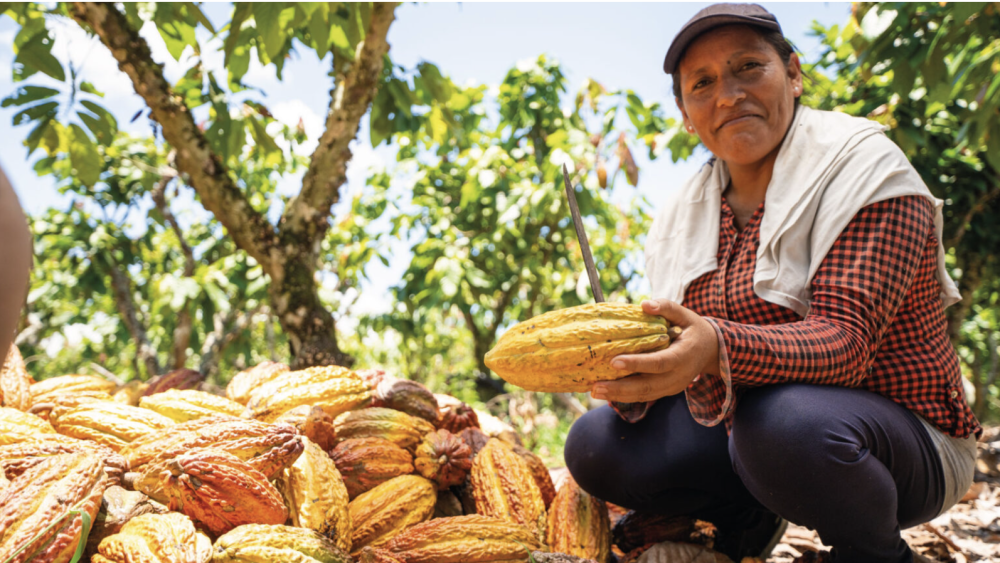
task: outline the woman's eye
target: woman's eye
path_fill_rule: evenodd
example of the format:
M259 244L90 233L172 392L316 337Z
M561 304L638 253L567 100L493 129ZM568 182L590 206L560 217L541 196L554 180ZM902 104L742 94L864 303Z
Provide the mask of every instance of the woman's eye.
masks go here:
M692 90L696 90L706 85L708 81L703 79L704 80L700 80L697 82L692 86Z
M755 68L761 66L759 63L755 62L748 62L743 65L743 69L750 69Z

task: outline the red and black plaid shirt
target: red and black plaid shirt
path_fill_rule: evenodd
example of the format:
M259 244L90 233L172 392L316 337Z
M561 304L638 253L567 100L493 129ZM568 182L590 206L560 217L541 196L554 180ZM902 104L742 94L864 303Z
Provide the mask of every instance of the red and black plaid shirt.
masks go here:
M934 233L932 205L924 197L908 196L875 203L859 211L834 244L811 282L812 299L809 313L804 319L792 310L760 299L752 289L759 238L759 226L766 206L762 203L743 230L736 229L733 213L723 199L717 269L695 280L685 291L684 306L709 319L716 326L720 340L721 377L702 374L686 389L690 411L701 424L712 425L724 420L728 427L742 389L772 384L796 382L861 388L883 395L930 421L946 433L959 438L982 432L965 399L958 358L948 338L937 273L937 238Z

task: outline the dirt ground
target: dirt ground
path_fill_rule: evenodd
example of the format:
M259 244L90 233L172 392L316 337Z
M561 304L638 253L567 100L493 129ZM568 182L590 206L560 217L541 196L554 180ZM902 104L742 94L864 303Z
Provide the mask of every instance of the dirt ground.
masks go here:
M914 550L936 561L951 563L984 562L1000 562L1000 426L987 428L979 442L979 453L975 482L961 502L931 522L903 531L904 538ZM790 563L808 551L825 549L815 532L799 526L791 525L767 563Z

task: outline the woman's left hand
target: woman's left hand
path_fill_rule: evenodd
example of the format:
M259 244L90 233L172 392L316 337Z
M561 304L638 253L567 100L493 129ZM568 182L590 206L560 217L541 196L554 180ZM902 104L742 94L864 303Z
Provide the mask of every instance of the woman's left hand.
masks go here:
M685 307L664 299L643 301L642 306L645 313L663 317L673 326L681 327L682 333L666 349L650 353L623 355L613 358L611 362L613 367L625 373L635 374L618 380L601 382L594 385L591 392L592 398L618 402L645 402L683 392L699 373L719 373L719 345L716 330L710 322Z

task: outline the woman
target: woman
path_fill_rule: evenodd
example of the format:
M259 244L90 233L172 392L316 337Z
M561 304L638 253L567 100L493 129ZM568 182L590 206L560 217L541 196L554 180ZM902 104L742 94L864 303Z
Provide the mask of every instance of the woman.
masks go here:
M17 322L28 291L28 279L32 258L30 233L27 227L26 221L13 189L0 167L0 266L0 323L0 365L4 361L15 334Z
M971 483L978 425L965 400L957 357L947 338L943 308L957 300L957 290L945 271L940 240L940 207L902 153L874 122L799 106L802 78L799 60L788 45L774 16L757 5L717 4L703 10L684 26L669 48L664 67L673 76L676 101L688 130L696 134L715 157L670 200L653 223L645 255L654 299L642 303L645 310L683 328L683 335L665 351L616 357L611 364L631 377L594 385L592 397L619 402L655 402L643 420L629 425L606 406L590 412L574 424L565 447L566 464L580 485L595 496L629 508L671 515L688 515L715 523L720 533L716 548L733 558L768 555L786 520L815 529L831 550L825 561L908 562L914 559L899 530L930 520L956 503Z

